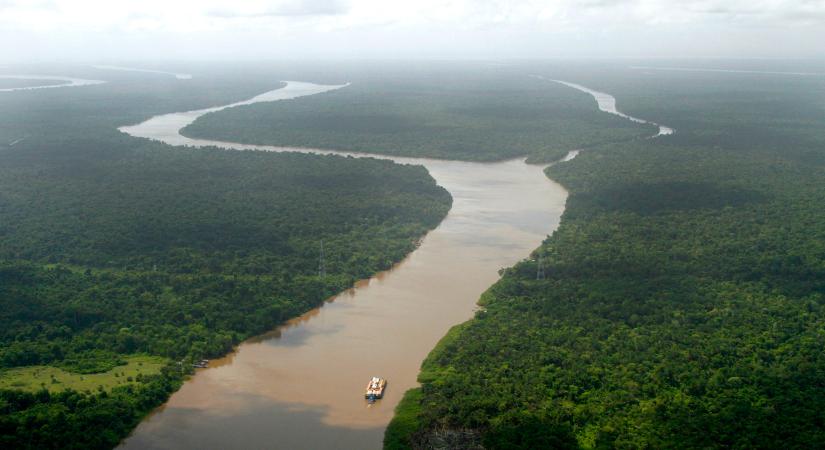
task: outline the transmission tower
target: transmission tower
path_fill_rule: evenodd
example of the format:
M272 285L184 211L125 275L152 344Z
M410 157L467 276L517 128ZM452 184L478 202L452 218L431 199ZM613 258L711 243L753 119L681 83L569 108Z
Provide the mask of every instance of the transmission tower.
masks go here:
M324 245L322 240L320 244L319 266L318 270L318 274L320 278L324 278L326 274L325 262L325 258Z

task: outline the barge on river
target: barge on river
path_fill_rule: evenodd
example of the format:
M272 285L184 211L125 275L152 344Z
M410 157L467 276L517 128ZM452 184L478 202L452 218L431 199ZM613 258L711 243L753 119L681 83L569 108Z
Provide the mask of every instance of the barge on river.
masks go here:
M372 377L367 386L365 394L365 398L371 401L374 401L383 397L387 382L385 379L378 377Z

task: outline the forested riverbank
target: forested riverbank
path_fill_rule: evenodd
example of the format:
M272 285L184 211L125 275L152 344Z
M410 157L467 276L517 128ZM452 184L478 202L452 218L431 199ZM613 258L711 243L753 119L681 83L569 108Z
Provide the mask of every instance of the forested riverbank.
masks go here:
M205 117L190 129L217 139L482 160L529 156L535 161L553 160L575 146L586 148L576 160L547 170L571 191L562 226L528 259L507 270L482 298L476 318L453 329L423 364L420 389L409 392L386 436L387 448L455 446L624 448L825 446L823 408L823 237L823 82L819 77L779 78L756 75L641 72L615 68L514 67L469 82L429 76L413 89L400 89L406 82L379 84L376 90L335 91L308 106L297 100L235 108ZM37 392L4 390L0 402L0 444L46 448L70 441L84 448L113 446L149 410L178 388L184 374L177 364L224 352L234 343L318 304L324 297L402 257L449 209L449 196L421 169L372 160L172 148L126 137L113 129L152 115L228 103L273 88L260 78L232 75L220 81L196 76L190 86L118 76L117 83L86 87L84 95L54 88L56 97L15 97L0 110L0 199L0 290L4 369L27 364L51 365L77 374L112 374L102 390L65 391L60 371ZM652 129L598 112L589 95L536 79L495 90L495 83L531 73L569 80L615 95L625 113L674 126L678 134L646 140ZM149 353L170 363L159 368L129 365ZM327 275L317 276L320 239L325 242ZM245 125L240 135L222 127L223 121ZM302 119L291 123L285 115L294 106ZM309 120L317 112L326 125L313 128ZM272 133L292 123L296 135ZM340 119L356 132L335 127ZM349 123L342 116L360 110ZM328 144L340 134L342 146Z
M1 142L24 141L0 147L0 379L0 446L11 448L112 448L146 415L179 387L194 361L225 354L236 344L315 307L359 280L390 267L414 249L422 236L440 222L450 208L451 198L420 166L400 166L387 161L324 156L177 148L124 136L114 129L148 112L162 113L168 108L191 109L240 94L245 89L267 90L232 79L208 78L199 85L184 85L170 96L171 83L120 76L120 81L82 89L68 88L54 96L40 92L17 92L2 106ZM30 381L38 372L52 374L38 386ZM324 250L324 273L318 273L322 242ZM87 382L102 379L96 388Z
M603 143L635 139L654 133L655 127L636 124L615 116L598 113L584 94L556 84L503 70L456 64L385 72L376 70L359 75L348 88L294 101L265 103L233 108L205 115L181 131L187 137L244 143L329 149L395 156L410 156L469 161L497 161L526 156L536 162L549 162L561 159L571 149L592 147Z
M510 269L481 299L482 309L474 319L451 330L424 363L420 377L422 387L407 394L385 436L385 448L428 448L463 445L467 448L807 448L823 446L825 362L821 353L825 312L823 260L825 220L820 207L825 194L822 145L824 83L821 78L785 78L750 75L646 74L618 71L613 77L580 73L580 84L615 95L627 113L669 124L679 131L673 136L590 148L573 161L548 168L548 174L571 192L560 228L528 259ZM556 79L571 72L548 70Z

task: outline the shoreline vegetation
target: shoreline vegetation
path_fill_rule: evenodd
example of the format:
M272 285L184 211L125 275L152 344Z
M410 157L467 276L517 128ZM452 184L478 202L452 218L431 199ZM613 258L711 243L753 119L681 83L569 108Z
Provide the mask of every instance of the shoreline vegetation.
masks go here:
M650 140L605 145L582 152L574 161L550 167L545 172L571 192L559 229L526 260L504 271L503 277L483 295L475 318L450 330L421 366L420 387L407 393L385 435L385 448L807 448L823 446L823 328L825 324L823 249L825 222L819 206L825 193L822 114L815 102L825 96L825 85L819 80L793 81L750 77L661 75L645 85L629 73L612 77L580 74L577 82L614 95L635 115L674 125L679 133Z
M388 268L414 250L422 236L439 224L450 208L451 198L421 166L397 165L388 161L327 156L178 148L125 136L114 131L117 125L136 121L135 110L156 114L170 108L194 109L206 92L212 98L241 98L256 85L201 77L202 86L188 84L174 96L163 93L163 81L109 83L84 90L47 95L34 91L1 107L0 143L23 133L28 137L14 146L0 147L0 412L0 448L112 448L181 385L197 361L226 354L244 339L260 334L315 307L364 278ZM163 107L134 103L134 94L145 100L157 94ZM323 241L325 273L319 275L319 251ZM101 104L111 111L100 115Z
M397 91L401 80L377 90L380 102L363 91L341 90L324 97L240 107L205 116L186 130L194 136L253 143L359 150L379 148L391 154L489 161L527 155L533 162L548 162L575 148L587 147L574 161L550 167L546 172L570 191L561 226L528 259L502 272L504 276L483 295L475 318L451 329L422 364L421 387L407 392L385 434L385 448L620 448L825 447L822 335L825 324L825 223L820 208L825 189L821 99L825 88L817 78L781 84L774 78L669 72L640 74L633 70L515 69L501 73L545 73L615 95L626 113L674 126L678 134L644 141L649 129L597 111L590 95L541 82L549 98L524 81L499 91L485 84L499 78L443 81L443 76L428 76L409 91ZM225 254L213 239L189 242L182 253L130 251L128 236L137 230L91 221L118 239L69 240L70 233L28 222L34 214L18 212L27 199L63 199L68 204L36 202L36 211L50 223L68 222L82 232L92 214L72 223L66 211L105 205L106 217L118 217L136 181L149 172L158 174L143 192L161 203L139 204L139 210L156 212L141 222L161 244L171 230L204 220L196 215L168 222L176 208L154 210L157 204L179 205L170 186L194 183L182 194L213 202L215 179L235 180L239 169L226 170L241 152L178 149L129 139L110 131L153 107L151 114L195 108L197 95L217 86L195 76L191 91L133 106L144 85L93 87L87 91L108 100L116 92L119 113L102 118L89 103L82 110L99 122L57 126L52 138L28 138L12 150L0 147L0 212L26 226L0 228L0 238L18 233L34 243L50 240L71 244L65 247L1 245L0 298L36 306L10 312L23 323L35 316L64 321L65 329L43 322L8 333L25 348L2 357L23 358L30 354L78 372L113 370L123 358L148 345L173 348L174 358L224 352L246 332L231 327L252 317L272 321L312 306L312 295L330 287L313 279L317 255L311 243L291 250L303 263L282 266L285 274L300 266L309 275L289 278L293 292L282 284L288 277L267 277L273 259L242 250L248 241L230 239ZM97 393L0 391L0 444L13 446L21 425L39 428L27 441L43 447L103 428L85 447L112 447L152 408L180 386L181 370L168 366L140 383ZM166 306L159 314L175 324L103 327L107 342L94 342L102 319L91 305L117 309L133 298L140 307ZM386 239L420 234L438 224L450 202L418 168L409 172L433 224L411 229L401 226ZM15 116L11 105L1 112L0 137L10 142L30 128L31 111ZM312 198L332 179L306 175L307 190L289 199ZM234 78L214 97L245 98ZM282 300L308 292L306 302L290 310ZM68 191L47 184L52 178L78 182ZM234 310L216 318L222 299L231 299ZM107 198L84 199L102 187L112 188ZM319 157L292 156L293 168ZM72 268L93 263L105 268L79 272ZM255 171L260 161L251 156L243 170ZM63 92L58 101L68 108L74 95ZM173 172L194 163L203 164L184 175ZM178 320L194 325L177 337ZM324 127L306 123L318 111ZM549 123L528 120L537 114L549 115ZM250 227L239 227L228 235L237 239ZM75 340L80 324L93 325ZM338 134L345 148L328 144ZM297 123L289 122L288 108L294 108ZM276 131L291 126L298 131L290 135ZM232 217L237 211L220 210L219 217ZM370 239L383 223L362 234ZM366 259L379 266L393 259ZM467 142L463 145L431 145L437 142ZM67 350L51 341L73 342ZM267 295L276 290L278 309ZM106 145L85 136L97 133ZM342 181L361 180L350 172ZM418 120L435 112L423 127ZM502 146L516 136L518 145ZM401 195L400 205L414 204Z
M611 142L635 140L655 133L656 126L629 122L623 118L594 111L591 95L545 80L509 74L460 72L454 73L434 71L421 74L398 74L385 78L369 78L353 82L346 88L299 99L235 107L204 115L180 131L186 137L250 144L327 149L391 156L420 157L450 160L490 162L526 157L531 164L551 163L564 157L571 149L588 148Z

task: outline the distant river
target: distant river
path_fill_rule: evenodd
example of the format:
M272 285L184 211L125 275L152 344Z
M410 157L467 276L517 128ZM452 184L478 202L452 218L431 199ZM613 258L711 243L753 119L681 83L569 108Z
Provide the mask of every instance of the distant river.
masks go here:
M154 139L173 145L214 146L237 150L289 151L389 159L401 164L421 164L453 196L453 206L444 221L424 238L419 248L390 270L362 282L323 305L267 334L242 343L233 353L200 370L134 431L121 447L127 449L225 449L229 448L280 449L380 449L383 432L405 390L417 386L416 377L423 359L450 327L472 318L479 295L499 278L498 271L526 257L558 226L568 192L544 175L543 168L516 160L494 163L481 163L383 156L313 149L252 145L186 138L178 131L204 114L234 106L314 95L346 87L289 82L287 86L239 103L215 108L156 116L140 124L119 129L133 136ZM389 381L386 397L371 406L363 398L364 386L371 376L383 376Z
M600 110L608 113L613 114L637 123L654 125L658 127L658 133L651 137L670 135L674 133L675 129L647 120L638 118L624 113L617 109L616 100L612 95L589 88L575 83L559 80L549 79L537 75L533 75L534 78L542 79L562 84L571 88L576 89L589 94L595 99Z
M15 79L25 81L44 81L44 83L36 85L7 88L0 88L0 92L28 91L31 90L55 88L68 87L75 87L102 84L106 81L83 79L61 76L39 75L4 75L0 74L0 79Z

